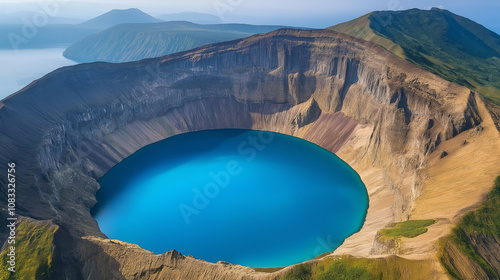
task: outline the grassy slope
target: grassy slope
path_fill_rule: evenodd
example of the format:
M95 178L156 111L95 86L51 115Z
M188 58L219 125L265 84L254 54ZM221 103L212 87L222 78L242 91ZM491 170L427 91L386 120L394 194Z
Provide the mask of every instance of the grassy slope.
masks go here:
M325 280L334 279L339 280L390 279L433 279L436 273L432 267L432 261L418 260L409 260L395 256L391 256L386 258L357 258L344 256L340 258L326 258L314 263L306 263L298 265L294 267L281 277L282 280Z
M388 228L381 230L381 234L388 237L395 238L401 237L412 238L427 232L427 227L435 223L435 220L430 219L428 220L411 220L393 224Z
M250 36L256 33L263 33L282 28L281 26L258 26L235 24L207 25L200 25L187 22L165 22L167 23L149 24L126 24L113 27L102 32L85 38L66 49L63 56L81 62L101 61L118 62L134 61L146 58L157 57L173 53L188 50L200 46L208 44L232 40Z
M373 29L370 26L370 16L373 14L371 13L361 17L329 28L330 29L369 41L373 42L381 46L395 54L401 58L406 59L403 49L398 45L389 39L375 33Z
M49 279L49 275L51 270L53 251L53 242L54 234L58 227L37 222L22 221L18 226L17 230L16 249L16 273L7 272L8 267L6 261L8 260L7 251L2 252L0 255L1 262L0 267L0 279L11 280L17 279L21 280L30 279Z
M462 275L457 267L465 264L457 263L455 259L450 258L450 248L446 246L455 246L463 255L468 261L477 264L476 266L481 268L490 279L500 279L500 271L493 266L488 258L481 254L476 245L474 240L480 239L484 240L490 238L500 240L500 177L497 177L494 187L486 201L477 209L464 215L460 223L456 225L451 234L442 240L442 249L439 257L443 265L453 278L458 279L464 279L468 277Z
M500 36L476 23L447 11L435 9L430 11L412 10L394 12L390 11L374 12L349 22L328 28L333 30L346 33L378 44L399 56L445 79L468 87L479 92L495 103L500 104Z

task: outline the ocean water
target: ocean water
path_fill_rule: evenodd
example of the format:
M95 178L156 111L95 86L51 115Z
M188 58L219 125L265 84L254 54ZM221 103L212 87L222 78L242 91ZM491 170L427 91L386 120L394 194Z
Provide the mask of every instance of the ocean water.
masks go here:
M358 231L363 226L368 206L367 190L356 172L334 154L312 143L298 138L275 133L251 130L224 129L193 132L174 136L145 147L115 166L100 179L101 188L97 194L98 204L91 210L102 232L110 238L137 244L158 254L174 249L185 255L190 254L197 258L212 262L222 261L254 267L276 267L296 264L337 248L345 238Z
M35 80L40 78L49 73L61 67L76 64L76 62L67 59L62 55L65 49L63 48L46 48L42 49L25 49L13 50L15 49L0 50L0 100L14 93L23 88Z

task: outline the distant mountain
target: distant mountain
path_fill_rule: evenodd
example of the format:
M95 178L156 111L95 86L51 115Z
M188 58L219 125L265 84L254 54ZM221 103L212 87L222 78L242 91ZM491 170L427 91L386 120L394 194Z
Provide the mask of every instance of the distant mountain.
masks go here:
M81 24L81 26L93 28L100 28L105 29L119 24L128 23L155 23L162 22L162 20L153 17L147 14L136 8L121 10L115 9L111 11L92 19L85 22Z
M26 49L56 47L66 47L88 36L102 31L102 29L94 28L87 28L77 25L63 24L61 25L47 25L42 28L32 29L29 30L30 33L22 33L25 32L23 25L0 25L0 38L4 38L0 42L0 49ZM27 34L35 34L32 36L24 36Z
M23 11L19 12L6 14L0 14L0 25L21 25L25 24L25 20L32 21L34 17L37 17L37 13L33 11ZM78 24L83 22L85 20L71 18L61 17L57 17L49 16L47 21L47 25L62 24Z
M500 105L500 36L481 25L445 10L434 8L430 10L413 9L404 11L387 11L373 12L351 21L328 28L376 43L397 55L445 79L468 87L480 93Z
M39 27L34 26L27 29L25 23L21 20L23 16L30 15L26 13L19 14L21 22L18 22L16 17L12 19L4 18L5 24L1 24L2 20L0 20L0 37L7 40L0 40L0 49L16 49L35 48L58 47L67 47L84 38L90 35L95 34L112 26L125 23L151 23L162 22L162 20L157 19L137 9L130 9L126 10L113 10L97 17L79 24L55 24L58 22L68 22L63 18L49 18L49 23L47 26ZM27 31L29 35L25 35Z
M247 37L257 33L265 33L285 27L286 26L263 26L240 24L229 24L201 25L188 22L163 22L165 23L145 24L124 24L113 27L94 35L88 37L67 48L63 56L78 62L91 62L95 61L122 62L133 61L142 59L162 56L173 53L187 50L204 45Z
M156 17L156 18L167 21L186 21L199 24L218 24L222 22L222 20L218 17L214 15L202 13L190 12L181 12L183 13L167 14L161 15Z

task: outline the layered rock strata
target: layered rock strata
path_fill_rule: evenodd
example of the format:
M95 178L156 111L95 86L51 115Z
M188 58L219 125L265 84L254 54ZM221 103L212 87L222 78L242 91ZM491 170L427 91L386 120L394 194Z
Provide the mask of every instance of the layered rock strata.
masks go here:
M368 257L386 252L376 241L377 232L391 222L422 218L440 219L427 233L402 244L400 251L405 258L433 259L438 238L444 235L465 210L478 204L489 190L500 165L500 135L498 129L498 109L470 90L444 80L394 56L376 45L349 36L326 30L304 31L286 29L234 41L211 45L164 57L123 64L92 63L62 68L34 82L19 92L3 100L0 106L0 162L16 162L18 169L18 214L38 220L50 220L61 228L56 235L58 278L80 279L277 279L283 271L272 274L255 272L251 269L224 263L212 264L173 252L155 255L134 245L107 239L90 214L99 185L96 181L112 167L142 147L177 134L204 129L241 128L267 130L291 135L311 141L337 154L359 173L368 190L370 201L366 222L361 230L346 240L334 253ZM440 159L441 151L446 151L448 155ZM7 194L3 183L1 194Z

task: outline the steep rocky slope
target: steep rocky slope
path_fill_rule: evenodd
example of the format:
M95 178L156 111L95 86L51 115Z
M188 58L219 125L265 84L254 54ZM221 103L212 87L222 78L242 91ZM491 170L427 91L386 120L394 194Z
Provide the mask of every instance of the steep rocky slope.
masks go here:
M375 240L378 231L391 222L422 218L440 219L425 234L403 242L400 254L403 258L429 260L433 265L433 278L446 277L435 256L438 239L448 233L461 214L483 200L499 170L500 158L500 139L494 105L486 104L482 97L466 88L446 81L395 56L375 44L328 30L304 31L285 29L236 41L211 45L161 58L123 64L94 63L62 68L33 83L21 91L3 100L0 106L0 162L16 162L18 169L18 214L38 220L50 220L60 228L55 235L55 279L278 279L285 270L271 274L255 272L251 269L224 263L211 264L172 252L157 256L134 245L106 239L88 210L95 204L95 193L99 187L96 180L117 163L142 147L175 134L203 129L226 128L248 128L274 131L304 138L335 152L359 173L369 192L370 204L365 225L360 231L347 239L334 253L366 257L380 254L384 251ZM5 183L0 194L5 197ZM443 150L448 155L440 158ZM1 207L6 208L3 198Z

